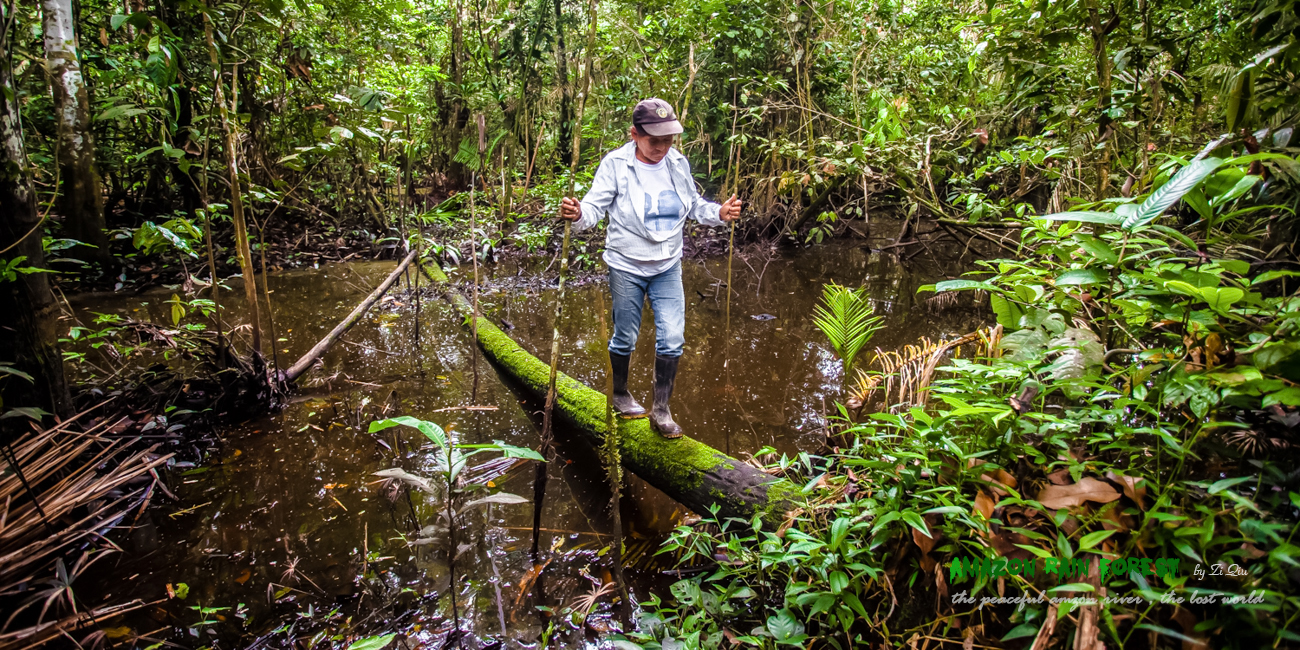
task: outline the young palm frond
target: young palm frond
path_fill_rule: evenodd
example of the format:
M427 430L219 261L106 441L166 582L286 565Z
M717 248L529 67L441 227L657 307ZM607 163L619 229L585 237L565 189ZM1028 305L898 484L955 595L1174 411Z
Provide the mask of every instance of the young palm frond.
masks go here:
M873 315L873 308L867 298L865 288L853 289L832 283L824 286L822 301L814 310L814 322L826 336L843 364L845 377L850 376L857 355L881 327L881 318Z

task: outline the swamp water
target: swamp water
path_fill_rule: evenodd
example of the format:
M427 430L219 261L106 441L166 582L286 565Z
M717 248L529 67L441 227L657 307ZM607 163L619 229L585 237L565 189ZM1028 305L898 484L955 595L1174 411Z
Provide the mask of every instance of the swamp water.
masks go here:
M179 501L161 500L123 540L126 552L106 560L86 588L98 597L160 601L126 620L133 633L184 647L343 647L357 635L403 632L409 646L443 647L452 628L445 543L411 547L405 541L438 516L432 494L387 492L374 472L395 467L423 476L434 476L434 450L420 433L405 427L367 434L368 423L383 416L412 415L450 428L459 442L502 442L538 449L541 400L521 400L480 355L475 378L470 339L448 304L422 290L416 327L415 297L404 280L327 354L285 409L219 429L222 441L197 467L173 467L163 477ZM961 274L959 263L922 255L907 263L857 244L839 243L790 252L736 255L729 346L724 311L725 257L683 261L687 309L686 346L672 406L687 434L743 460L768 445L787 455L821 448L823 416L841 396L839 364L811 316L825 282L867 287L884 324L870 345L889 351L926 337L950 337L973 331L981 319L969 309L934 309L916 287ZM557 423L557 461L551 464L542 520L542 585L530 557L532 505L495 505L466 512L458 536L456 604L467 649L498 640L510 647L535 647L548 626L537 607L555 610L552 646L588 645L614 622L608 594L601 597L585 631L557 614L609 578L610 492L597 453ZM280 365L287 366L341 320L393 267L394 262L363 262L276 273L270 276ZM670 558L655 555L660 540L690 513L662 494L629 474L621 503L626 545L626 574L634 602L662 592L676 579ZM554 291L515 265L483 265L482 312L539 358L548 359ZM562 371L603 392L606 353L597 310L609 304L603 281L571 288L562 321ZM75 304L79 311L115 312L168 324L167 291L127 298L90 297ZM635 395L649 408L653 365L653 320L647 309L629 383ZM531 499L534 473L531 461L492 466L492 487ZM240 291L222 292L223 303L238 311ZM468 282L470 267L462 265L452 282ZM185 599L167 597L178 589L189 589ZM463 410L472 404L496 410Z

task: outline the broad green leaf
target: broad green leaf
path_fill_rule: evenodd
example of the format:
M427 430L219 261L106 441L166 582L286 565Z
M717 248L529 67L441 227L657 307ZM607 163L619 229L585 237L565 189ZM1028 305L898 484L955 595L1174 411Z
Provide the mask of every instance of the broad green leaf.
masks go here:
M1112 530L1103 530L1094 532L1083 536L1079 541L1079 550L1085 550L1093 548L1118 531Z
M1208 489L1208 493L1212 495L1216 495L1235 485L1249 481L1254 480L1254 477L1248 476L1243 477L1239 477L1219 480L1212 484Z
M1105 283L1109 276L1103 271L1099 269L1072 269L1060 275L1055 281L1056 286L1070 286Z
M1035 218L1050 221L1071 221L1102 224L1109 225L1119 225L1122 220L1120 216L1111 212L1087 211L1080 211L1076 212L1069 212L1055 213L1041 216Z
M991 306L996 316L998 323L1003 326L1005 330L1010 330L1018 328L1023 312L1017 304L996 293L991 293L990 298Z
M1001 291L998 288L986 282L973 280L959 279L954 280L948 280L939 282L934 285L937 292L953 291L973 289L978 289L993 292Z
M396 633L379 636L374 636L368 637L355 641L348 646L348 650L380 650L388 646L396 636Z
M1211 157L1195 159L1176 173L1171 179L1151 193L1134 214L1125 219L1122 225L1124 229L1132 231L1142 227L1161 216L1166 210L1218 168L1224 162L1218 158Z
M1244 291L1234 287L1224 287L1220 288L1210 287L1202 287L1199 291L1204 300L1208 303L1211 308L1221 312L1226 312L1231 305L1244 297Z

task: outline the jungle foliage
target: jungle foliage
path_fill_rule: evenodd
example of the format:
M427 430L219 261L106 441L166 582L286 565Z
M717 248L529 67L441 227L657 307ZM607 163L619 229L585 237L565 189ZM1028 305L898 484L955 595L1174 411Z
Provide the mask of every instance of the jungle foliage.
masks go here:
M674 103L688 130L680 143L706 192L715 193L732 173L749 205L748 232L810 245L880 216L919 217L1020 226L1018 246L969 277L938 283L935 291L980 291L997 326L883 361L857 362L873 322L846 288L817 317L844 362L846 395L823 452L773 460L772 470L805 484L810 503L778 530L734 520L681 529L665 547L685 560L712 559L718 568L658 596L630 641L649 646L922 644L934 639L1012 647L1287 646L1296 642L1299 496L1295 427L1300 421L1300 334L1296 319L1297 118L1300 111L1300 25L1294 0L982 2L660 0L601 3L596 52L582 51L583 6L566 0L243 0L4 3L0 197L25 212L0 215L5 313L53 313L48 276L134 283L155 264L216 281L236 265L252 277L252 249L291 264L301 243L398 247L416 232L438 235L447 262L513 245L530 253L556 246L550 214L565 190L573 131L582 134L579 187L601 155L622 142L635 101L656 94ZM1169 558L1222 569L1204 581L1127 573L1065 581L1016 577L949 584L953 558L1035 558ZM954 605L951 595L1099 594L1103 591L1184 596L1185 604ZM0 358L0 383L13 413L63 385L22 392L57 355L14 353L7 337ZM51 12L65 12L77 39L75 58L45 42ZM189 286L174 296L174 325L211 307ZM582 122L574 123L579 61L596 61ZM93 167L70 165L60 141L93 142ZM1192 597L1258 594L1262 603L1197 605ZM82 86L60 88L59 68L77 62ZM109 338L122 322L101 330L73 329L68 340ZM89 118L58 110L82 96ZM29 327L54 346L52 326ZM579 265L597 251L579 246ZM466 231L471 203L478 232Z

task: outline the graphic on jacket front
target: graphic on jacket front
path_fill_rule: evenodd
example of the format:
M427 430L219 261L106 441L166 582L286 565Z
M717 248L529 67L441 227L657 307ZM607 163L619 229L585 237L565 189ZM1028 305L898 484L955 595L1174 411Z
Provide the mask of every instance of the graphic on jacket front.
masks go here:
M657 206L653 206L650 193L644 193L645 208L644 213L644 222L647 229L651 231L670 231L675 228L680 218L684 206L676 192L672 190L661 190L657 198Z

